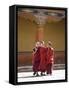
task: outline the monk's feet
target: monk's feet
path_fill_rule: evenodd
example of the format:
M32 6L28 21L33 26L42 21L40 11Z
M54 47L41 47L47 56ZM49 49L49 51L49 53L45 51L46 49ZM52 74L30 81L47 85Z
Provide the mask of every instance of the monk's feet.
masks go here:
M36 72L34 72L33 75L36 75Z
M41 76L45 76L45 74L41 72Z
M51 76L52 74L53 73L48 73L46 74Z
M38 72L34 72L33 75L35 76L39 76Z
M39 76L38 72L36 75L37 76Z

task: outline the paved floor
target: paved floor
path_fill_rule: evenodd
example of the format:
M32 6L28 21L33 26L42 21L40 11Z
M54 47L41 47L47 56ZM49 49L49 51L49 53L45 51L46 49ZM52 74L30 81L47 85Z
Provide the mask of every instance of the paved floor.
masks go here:
M39 76L37 77L33 76L33 72L19 72L18 75L18 82L23 82L34 81L38 81L51 80L58 80L65 79L65 70L53 70L53 74L51 76L49 75L43 76ZM40 75L40 72L39 73Z

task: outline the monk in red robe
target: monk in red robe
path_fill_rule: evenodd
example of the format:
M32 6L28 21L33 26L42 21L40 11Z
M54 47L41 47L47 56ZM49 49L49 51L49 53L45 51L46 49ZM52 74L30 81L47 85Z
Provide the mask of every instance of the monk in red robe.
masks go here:
M39 70L40 58L40 47L38 42L36 46L33 50L33 73L34 71L33 75L39 76L38 72Z
M52 70L54 61L54 49L52 48L52 44L49 40L47 49L47 53L46 57L47 55L47 60L46 64L47 74L51 74L50 75L52 74Z
M46 67L46 49L44 45L44 42L41 42L40 53L40 62L39 69L40 67L41 76L45 75Z

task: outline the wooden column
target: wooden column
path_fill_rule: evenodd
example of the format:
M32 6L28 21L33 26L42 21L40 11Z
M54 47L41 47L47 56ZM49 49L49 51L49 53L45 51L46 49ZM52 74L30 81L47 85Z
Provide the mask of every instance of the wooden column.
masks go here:
M44 39L44 28L42 26L38 26L38 28L36 32L36 41L43 41Z

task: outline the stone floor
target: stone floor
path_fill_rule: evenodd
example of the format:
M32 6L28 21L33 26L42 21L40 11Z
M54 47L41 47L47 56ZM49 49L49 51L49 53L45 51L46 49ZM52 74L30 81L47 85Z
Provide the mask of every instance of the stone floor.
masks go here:
M61 70L53 70L53 72L51 76L50 75L42 76L37 76L39 77L33 76L33 72L19 72L18 75L18 82L23 82L36 81L43 81L56 80L62 80L63 79L64 81L65 77L65 69ZM40 72L39 73L40 75Z

